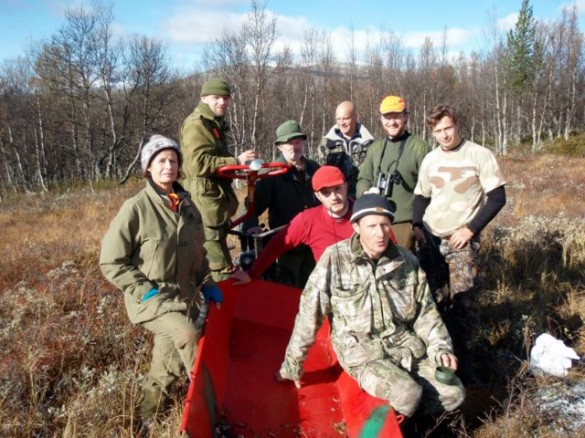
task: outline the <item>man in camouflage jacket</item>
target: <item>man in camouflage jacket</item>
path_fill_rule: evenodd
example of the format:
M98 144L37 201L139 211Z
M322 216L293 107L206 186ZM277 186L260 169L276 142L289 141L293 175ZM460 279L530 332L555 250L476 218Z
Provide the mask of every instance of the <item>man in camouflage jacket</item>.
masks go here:
M422 403L424 413L454 410L464 401L465 391L458 377L450 384L441 383L435 379L435 368L439 365L457 368L457 359L453 354L451 339L434 303L424 275L414 255L402 247L392 243L389 237L393 208L389 200L380 195L366 194L356 201L351 219L355 232L352 237L328 248L320 259L301 296L300 308L278 377L294 381L299 388L303 363L325 316L330 320L332 345L344 370L356 380L361 388L373 396L387 400L394 409L403 415L412 416Z

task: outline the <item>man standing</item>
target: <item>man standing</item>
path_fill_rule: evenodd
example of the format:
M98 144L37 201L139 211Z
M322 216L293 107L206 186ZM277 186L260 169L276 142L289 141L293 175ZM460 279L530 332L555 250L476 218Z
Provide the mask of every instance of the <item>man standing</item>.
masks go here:
M348 184L350 198L351 197L355 199L357 178L359 167L365 157L367 148L374 139L370 133L358 120L358 115L352 102L348 101L343 101L337 107L335 113L336 124L330 130L321 140L318 147L321 163L338 167L343 173Z
M282 162L291 166L289 172L275 177L258 180L255 185L254 210L251 218L244 225L244 230L258 231L258 218L268 208L268 223L271 230L287 224L299 213L308 208L318 205L318 201L311 188L311 179L319 167L317 163L304 157L303 150L307 136L303 133L300 124L293 120L288 120L277 127L275 145L282 154L276 162ZM306 245L301 245L286 252L278 259L276 280L280 283L302 288L314 266L315 262L310 250Z
M410 250L414 250L414 235L412 229L412 212L414 196L414 189L417 182L420 165L424 157L430 150L429 146L421 139L409 133L406 128L408 117L408 113L406 103L403 98L395 96L388 96L382 100L380 107L381 121L387 136L383 139L376 140L368 149L366 157L360 169L357 185L357 197L367 192L381 194L392 200L396 203L395 217L392 228L399 244Z
M353 230L349 220L351 215L353 202L348 199L347 186L343 173L335 166L321 166L312 177L312 185L315 195L322 205L307 209L298 214L287 226L274 236L260 254L249 271L237 271L231 276L237 280L234 284L247 284L253 279L259 279L269 266L284 253L302 244L306 245L311 249L314 259L318 260L328 246L351 236Z
M292 380L300 388L304 360L325 317L329 317L332 344L341 366L370 395L387 400L394 409L405 416L412 416L422 402L424 413L453 410L461 404L465 394L462 384L456 377L448 384L437 381L434 370L440 365L457 369L457 359L453 354L449 334L437 310L424 276L414 255L402 247L392 244L390 236L394 205L381 195L367 194L356 200L350 221L355 232L350 238L329 247L321 257L302 294L293 332L285 353L285 358L277 375L278 380Z
M494 156L490 150L460 137L458 115L454 109L445 105L438 105L431 109L427 117L427 123L440 147L435 149L425 157L420 168L418 184L415 189L413 224L416 240L424 243L426 239L423 226L433 235L428 237L436 240L449 269L449 290L446 296L436 296L437 302L454 341L455 351L461 359L462 377L472 383L477 379L472 367L471 342L473 331L477 324L479 312L476 297L478 290L478 263L479 233L492 220L506 203L505 181Z
M204 83L201 90L201 100L194 111L184 120L180 133L180 142L184 157L183 170L183 184L188 191L201 214L205 230L205 247L212 275L215 281L228 279L233 270L233 264L226 241L228 221L237 211L238 202L230 180L218 177L216 173L220 167L231 165L242 164L257 157L256 151L252 150L243 151L236 159L228 150L226 135L228 128L225 116L229 107L231 90L229 84L220 78L213 78Z

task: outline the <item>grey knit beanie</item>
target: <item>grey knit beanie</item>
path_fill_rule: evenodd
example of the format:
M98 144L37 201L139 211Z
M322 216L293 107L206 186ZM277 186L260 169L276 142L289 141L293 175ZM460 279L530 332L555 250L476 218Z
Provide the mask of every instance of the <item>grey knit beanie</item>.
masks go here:
M179 163L179 167L181 166L183 157L178 143L171 139L158 134L154 134L149 138L148 142L143 145L141 152L141 166L143 175L146 175L149 166L153 158L161 151L167 149L172 149L177 152Z

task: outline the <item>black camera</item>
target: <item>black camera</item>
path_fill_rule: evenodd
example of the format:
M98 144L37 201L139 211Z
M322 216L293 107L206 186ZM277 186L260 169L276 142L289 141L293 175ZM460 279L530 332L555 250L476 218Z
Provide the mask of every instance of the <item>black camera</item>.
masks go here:
M376 182L376 186L380 191L380 193L386 197L392 197L393 190L394 184L399 185L402 183L402 178L398 170L396 170L387 177L384 173L379 173Z
M359 166L364 161L368 147L373 143L373 140L368 140L362 143L350 144L352 159L355 165Z
M245 271L249 271L254 263L256 259L256 256L254 251L244 251L240 254L239 258L236 263L241 269Z

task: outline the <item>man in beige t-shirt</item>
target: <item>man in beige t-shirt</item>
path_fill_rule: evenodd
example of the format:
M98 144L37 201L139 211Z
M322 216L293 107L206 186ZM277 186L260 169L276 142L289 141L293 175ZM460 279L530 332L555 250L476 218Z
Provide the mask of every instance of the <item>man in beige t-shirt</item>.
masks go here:
M478 263L479 233L497 214L506 203L505 181L494 156L487 148L461 138L457 113L452 107L440 105L431 109L427 118L427 123L440 147L433 150L422 161L417 185L414 191L413 231L420 246L431 238L438 246L441 254L448 267L448 291L433 291L454 343L455 352L462 362L460 368L463 380L473 384L477 380L471 362L471 342L473 331L478 321L478 307L476 301L479 267Z

